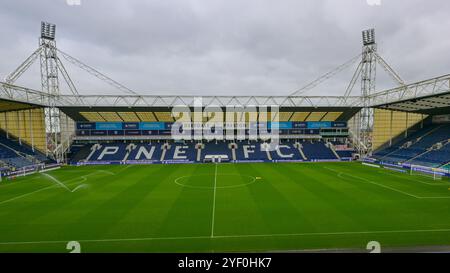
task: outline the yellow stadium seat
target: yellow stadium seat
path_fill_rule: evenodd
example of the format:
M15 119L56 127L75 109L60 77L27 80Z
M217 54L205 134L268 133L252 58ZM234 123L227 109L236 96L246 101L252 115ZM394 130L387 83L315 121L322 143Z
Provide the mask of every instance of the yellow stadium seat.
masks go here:
M327 112L311 112L309 116L307 117L306 121L320 121L326 113Z
M280 122L282 122L289 121L293 113L294 112L279 112L278 114L278 118ZM274 119L276 117L275 115Z
M295 112L291 117L290 121L296 122L300 122L305 121L306 117L311 113L309 112Z
M145 122L156 122L157 120L153 113L154 112L136 112L136 115L139 117L140 121Z
M80 116L81 115L89 121L94 122L103 122L106 120L103 117L96 112L80 112Z
M336 121L337 118L342 115L342 112L328 112L322 119L322 121Z
M123 121L120 117L116 112L99 112L99 114L106 120L104 121L111 122L121 122Z
M172 116L171 117L171 112L154 112L155 116L157 117L158 121L163 122L173 122L174 120Z
M117 114L120 116L123 121L128 122L139 122L140 120L138 116L133 112L118 112Z

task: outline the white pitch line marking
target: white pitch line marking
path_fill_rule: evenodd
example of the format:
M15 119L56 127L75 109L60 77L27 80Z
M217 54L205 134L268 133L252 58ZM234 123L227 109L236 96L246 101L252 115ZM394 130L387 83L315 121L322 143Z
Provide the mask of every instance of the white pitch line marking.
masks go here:
M65 189L70 192L72 192L72 190L71 190L64 184L60 181L54 177L46 173L40 173L43 175L47 177Z
M211 238L214 238L214 232L215 214L215 210L216 198L217 180L217 163L215 163L215 171L214 184L213 193L214 191L213 197L213 201L212 218L211 236Z
M377 186L392 190L393 191L418 199L420 199L421 198L417 196L400 190L384 185L368 180L360 177L351 175L346 173L340 172L330 168L326 167L323 167L338 174L339 175L346 175L351 177L356 178L371 184L377 185Z
M0 182L0 187L5 187L15 185L23 185L25 183L29 182L33 180L39 179L39 177L37 176L30 178L25 181L15 182L17 181L8 182L10 181Z
M376 185L384 188L389 189L396 192L401 193L408 196L418 199L450 199L450 196L427 197L417 196L394 188L381 184L363 178L342 172L339 172L333 169L327 167L323 167L325 168L332 171L339 174L337 175L346 175L355 178L359 179L368 183Z
M0 205L25 197L39 192L42 191L52 188L53 188L58 185L52 185L48 186L31 192L21 195L15 197L2 201L0 201ZM81 179L83 180L74 182L74 183L78 183L86 181L88 179L84 176L82 176ZM75 179L70 179L72 180L67 180L70 181ZM67 184L71 184L73 183L69 183Z
M0 205L28 196L39 192L42 191L55 187L55 185L51 185L28 193L11 198L6 200L0 201ZM88 176L94 175L98 172L95 172L85 175L79 177L83 179L80 181L75 181L74 184L86 181ZM70 179L64 182L71 185L73 183L68 183L66 182L72 181L76 179L80 179L78 177ZM74 191L78 190L82 185L81 185L72 190Z
M435 186L448 186L448 182L434 182L434 183L419 181L420 180L411 179L407 177L401 175L393 174L395 173L385 172L379 171L379 173L386 174L396 177L401 178L414 182L416 182L428 185ZM431 177L430 179L432 179Z
M377 234L413 233L421 233L444 232L450 232L450 229L421 229L417 230L391 230L369 231L361 231L339 232L319 232L303 233L281 234L264 234L230 235L218 235L214 236L214 239L242 238L263 237L292 237L313 236L354 235ZM75 240L79 242L91 242L95 243L108 242L117 242L140 241L170 240L182 240L205 239L211 239L210 236L182 236L178 237L154 237L132 238L89 239ZM52 241L34 241L12 242L0 242L0 245L9 245L32 244L47 244L66 243L71 240L56 240Z
M5 200L0 202L0 205L25 197L41 191L43 191L53 187L55 187L55 185L50 185L52 186L48 186L25 194L14 197L10 199Z
M217 186L216 189L228 189L244 187L252 184L261 179L261 178L256 177L248 175L244 175L229 173L221 173L220 176L233 176L246 177L251 179L251 181L247 183L243 184L234 185L226 186ZM183 178L202 176L210 176L213 174L200 174L198 175L189 175L181 176L175 179L174 183L182 187L184 187L196 189L211 189L215 188L213 186L209 187L205 186L193 186L180 183L179 181L185 179Z
M237 238L266 237L284 237L307 236L319 236L342 235L347 235L370 234L380 234L403 233L415 233L438 232L450 232L450 229L426 229L422 230L395 230L373 231L361 231L339 232L321 232L303 233L281 234L259 234L237 235L216 235L215 238Z
M433 197L429 197L425 196L427 197L419 197L419 199L450 199L450 196L441 196Z
M72 192L74 192L78 190L79 189L86 188L90 187L86 184L83 184L79 185L72 190Z

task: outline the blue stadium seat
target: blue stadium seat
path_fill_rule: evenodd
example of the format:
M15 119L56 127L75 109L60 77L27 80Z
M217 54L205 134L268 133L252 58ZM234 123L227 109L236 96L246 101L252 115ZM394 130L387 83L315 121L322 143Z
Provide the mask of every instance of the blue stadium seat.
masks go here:
M337 158L330 148L326 147L325 143L321 142L315 142L305 141L300 144L304 147L302 148L305 155L309 160L336 160Z
M339 156L339 157L344 158L352 158L354 151L336 151Z
M411 164L423 165L425 166L436 167L450 161L450 144L447 143L450 138L450 124L444 124L442 125L432 125L422 129L393 145L393 146L374 153L373 157L380 160L393 163L402 162L407 162ZM432 148L440 143L444 145L441 149Z
M193 142L164 144L163 142L158 143L156 142L147 144L139 143L105 143L82 145L76 143L72 152L70 161L73 165L80 161L99 162L112 162L121 163L126 160L130 163L142 162L149 163L184 163L204 162L206 158L222 155L227 156L229 161L233 160L233 153L229 146L229 142L222 141L214 142L203 142L203 149L201 149L200 160L197 160L198 149L196 147L197 143ZM267 144L255 141L236 142L237 148L235 151L237 161L252 161L261 162L274 161L278 162L283 161L304 161L299 151L296 147L293 142L283 142L266 152ZM308 161L333 160L338 160L332 150L326 146L324 142L311 142L307 141L302 143L304 152ZM352 152L347 151L342 155L351 155ZM162 159L163 147L167 148Z
M35 149L34 152L31 146L24 143L19 143L19 141L11 138L7 138L6 131L0 130L0 160L13 167L20 168L42 162L47 163L53 162L42 153ZM29 158L35 158L32 160Z
M208 156L214 156L223 155L228 157L228 160L232 160L232 151L229 147L229 143L228 142L218 141L217 144L214 140L214 142L203 143L205 144L204 149L202 149L201 154L202 159L206 158Z

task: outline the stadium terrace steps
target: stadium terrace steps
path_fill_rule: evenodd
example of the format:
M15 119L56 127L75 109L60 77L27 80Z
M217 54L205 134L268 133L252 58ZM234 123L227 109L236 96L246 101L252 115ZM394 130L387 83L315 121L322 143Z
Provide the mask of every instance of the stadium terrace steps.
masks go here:
M450 136L450 124L446 124L442 125L433 125L420 130L392 146L381 151L376 152L373 156L375 158L383 161L397 163L407 163L432 167L437 167L450 161L450 146L449 142ZM438 145L443 145L439 149ZM410 146L406 144L410 142Z
M424 165L432 167L437 167L442 165L443 164L448 162L450 153L450 142L448 141L439 149L435 149L428 151L425 153L411 160L410 159L410 163L418 165Z
M381 150L375 152L374 154L379 157L381 156L380 160L381 159L386 158L390 156L400 150L407 142L419 139L425 137L431 133L439 127L440 126L433 125L432 126L426 127L412 133L407 137L402 139L394 145Z
M303 160L306 160L304 161L308 160L303 151L302 147L300 143L295 143L300 146L297 147L299 148L297 148Z
M5 164L10 167L15 168L20 168L25 167L31 165L33 165L33 163L26 159L21 157L1 157L0 160L3 164Z
M331 141L331 147L334 151L339 159L351 159L355 153L355 150L351 149L348 143L340 141Z
M21 155L16 151L2 143L0 143L0 160L11 167L18 168L27 167L25 166L33 165L33 162L29 160Z
M344 158L352 158L354 151L336 151L336 152L342 160L343 157Z
M430 152L430 150L427 150L423 152L403 162L405 163L413 161L416 159L421 157Z
M129 158L128 156L128 160L148 160L148 158L154 158L154 160L160 160L162 156L163 152L162 147L159 145L144 145L140 144L142 145L137 145L135 149L131 152Z
M332 145L330 145L329 149L330 147L330 149L336 157L336 158L340 159L340 157L338 153L337 153Z
M71 162L73 162L75 163L81 160L83 160L87 158L91 151L91 146L89 145L72 145L70 151L69 159L70 158L71 158Z
M6 133L4 130L0 130L0 147L3 151L3 154L0 153L0 159L9 165L18 168L20 168L42 162L47 163L52 161L39 151L35 149L33 151L32 147L23 142L20 143L19 141L13 138L8 138Z
M223 142L214 143L216 142L213 143L207 143L201 151L200 154L200 158L197 158L197 162L202 160L202 158L212 157L216 156L227 157L229 161L233 159L232 150L228 147L229 143Z
M313 159L318 160L336 160L338 159L334 153L333 153L329 147L326 147L325 143L321 142L319 142L313 143L309 141L304 141L306 142L301 142L301 143L303 147L303 151L306 157L311 160Z
M17 168L22 168L27 166L34 165L34 163L30 161L25 158L21 157L16 157L12 158L6 158L2 160L9 165L14 167Z
M234 162L247 161L265 162L276 161L306 161L295 143L281 143L273 149L267 149L270 147L267 143L253 142L235 142L236 149L230 149L230 142L206 142L199 146L198 143L160 143L156 142L143 144L144 143L108 143L90 144L79 149L77 153L72 153L70 161L72 165L80 162L114 163L198 163L215 159L219 157L225 161L236 161ZM306 147L305 154L307 161L334 160L339 160L330 149L322 142L304 142L302 145Z

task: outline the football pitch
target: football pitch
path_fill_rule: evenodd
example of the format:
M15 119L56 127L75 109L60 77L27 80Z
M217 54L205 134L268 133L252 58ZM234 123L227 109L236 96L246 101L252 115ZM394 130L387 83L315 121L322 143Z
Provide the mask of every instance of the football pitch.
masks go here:
M70 252L66 248L68 241L80 242L82 252L259 252L333 249L358 249L363 251L369 241L378 241L382 247L450 246L450 183L446 180L435 180L429 177L405 174L392 171L364 166L359 163L256 163L238 164L116 165L104 166L66 167L52 171L0 182L0 252Z

